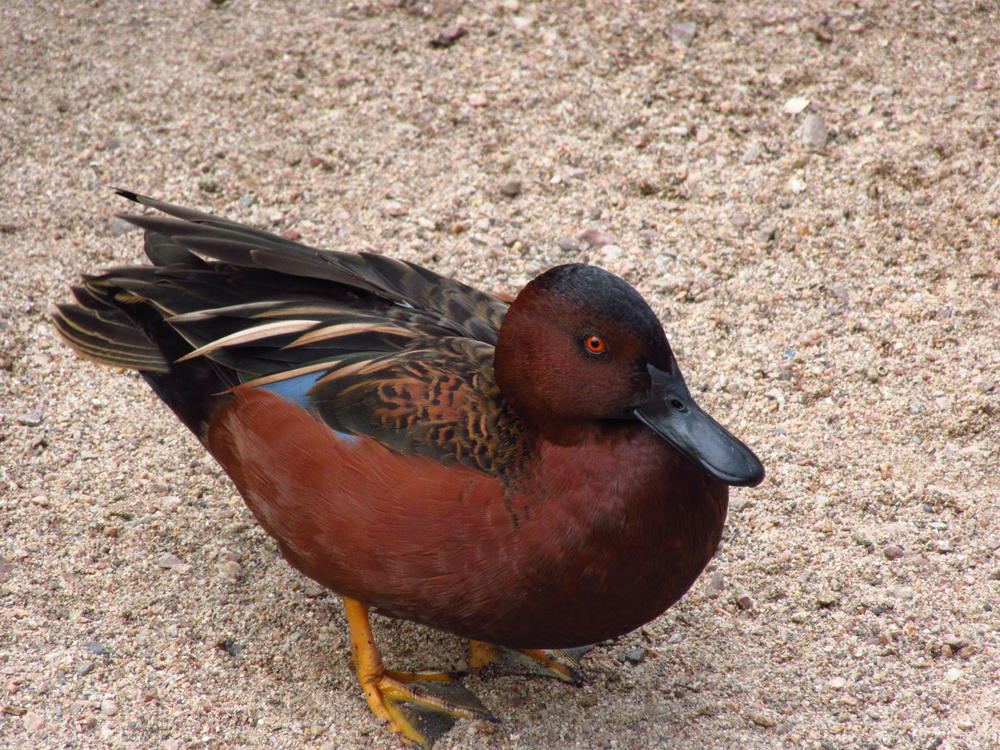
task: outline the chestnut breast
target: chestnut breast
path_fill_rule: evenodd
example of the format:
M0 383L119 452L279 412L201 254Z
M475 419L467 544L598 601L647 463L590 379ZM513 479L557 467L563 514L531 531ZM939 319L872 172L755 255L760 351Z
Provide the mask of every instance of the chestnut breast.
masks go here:
M482 472L391 450L366 437L344 438L294 404L264 390L238 389L213 419L205 443L236 484L260 523L279 543L285 557L302 572L336 592L359 599L387 615L413 620L460 635L520 647L564 647L591 643L629 631L658 615L685 592L714 552L725 516L726 486L682 465L686 460L642 426L623 423L602 429L568 447L542 441L530 466L512 488Z

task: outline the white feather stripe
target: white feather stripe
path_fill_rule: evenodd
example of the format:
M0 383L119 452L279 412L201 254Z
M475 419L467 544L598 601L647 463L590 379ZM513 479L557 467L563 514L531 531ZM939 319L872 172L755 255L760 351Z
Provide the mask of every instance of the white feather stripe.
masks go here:
M283 348L291 348L327 339L332 339L342 336L365 332L388 333L413 338L417 335L416 332L389 324L381 323L351 322L347 323L335 324L307 332Z
M254 302L214 308L210 308L177 314L164 319L168 322L180 324L198 322L229 315L245 315L259 318L261 310L270 310L276 305L285 304L284 300L268 300L261 302Z
M190 352L176 361L180 362L204 355L225 347L238 345L286 334L299 333L320 323L322 321L312 320L290 320L288 321L278 321L239 331L211 342Z
M338 367L328 374L320 378L317 383L322 383L357 374L374 374L384 369L390 369L396 361L392 358L386 357L377 357L371 359L359 361L351 364Z
M252 388L291 379L319 370L328 369L336 364L333 362L325 361L315 363L290 370L271 374L250 380L240 384L229 390L230 391L240 388Z

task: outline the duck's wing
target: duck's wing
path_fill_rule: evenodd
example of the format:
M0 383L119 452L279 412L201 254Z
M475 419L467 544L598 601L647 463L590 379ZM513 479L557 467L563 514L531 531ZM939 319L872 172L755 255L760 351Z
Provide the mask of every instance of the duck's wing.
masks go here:
M137 369L200 438L214 407L235 387L263 387L302 407L343 435L368 436L393 449L430 456L445 463L461 463L492 473L507 461L495 447L512 423L492 378L493 340L509 303L418 267L379 256L316 250L233 222L123 192L126 197L173 214L171 218L129 215L128 220L145 229L145 250L154 265L121 267L86 277L75 290L77 305L60 305L55 320L63 337L83 355L98 362Z
M431 318L409 308L394 305L377 313L348 308L331 301L305 300L282 303L254 303L172 316L168 322L191 341L206 341L185 355L184 361L204 357L240 371L240 389L265 388L304 408L343 437L367 437L395 450L429 457L447 465L462 464L495 476L519 470L525 453L523 425L501 396L493 374L493 345L466 337L450 335Z
M147 253L156 264L184 259L193 253L240 267L273 271L298 278L330 281L435 315L457 334L493 344L509 303L497 296L435 273L416 264L370 253L353 253L315 249L251 227L198 211L177 206L120 189L119 194L137 203L163 211L168 217L126 214L121 217L152 234L153 242L147 241Z
M500 394L493 376L493 347L470 339L456 337L416 342L413 348L389 354L360 354L342 359L315 381L303 395L302 404L339 433L368 436L395 450L430 457L447 465L462 464L495 476L508 476L522 469L527 449L524 426Z

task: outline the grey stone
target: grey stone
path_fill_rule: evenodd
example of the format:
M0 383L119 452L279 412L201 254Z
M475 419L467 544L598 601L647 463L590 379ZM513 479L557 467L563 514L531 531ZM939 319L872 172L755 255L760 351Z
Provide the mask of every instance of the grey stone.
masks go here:
M829 135L827 125L821 116L815 113L810 113L805 117L801 127L800 134L802 142L809 150L821 151L826 147Z
M667 34L674 43L682 47L690 47L693 41L697 31L696 23L688 22L671 24L667 30Z
M523 188L520 180L513 179L509 179L500 184L499 190L502 195L509 198L515 198L521 194Z

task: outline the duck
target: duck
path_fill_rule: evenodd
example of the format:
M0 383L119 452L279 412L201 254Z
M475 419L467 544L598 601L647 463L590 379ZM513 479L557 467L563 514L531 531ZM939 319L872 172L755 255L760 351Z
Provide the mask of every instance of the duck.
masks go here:
M484 292L415 264L373 253L317 249L249 226L119 189L118 195L152 211L119 214L142 231L148 264L118 267L83 276L71 289L75 301L54 307L55 330L82 357L103 365L135 370L216 460L290 565L343 600L358 681L372 712L406 743L429 747L459 719L496 719L455 673L440 671L402 672L385 668L370 626L371 613L412 621L470 640L470 668L496 665L579 684L581 655L592 645L631 632L662 614L690 588L719 547L731 487L759 485L765 468L752 450L699 407L690 393L662 325L643 297L624 278L582 262L555 266L533 279L514 297Z

